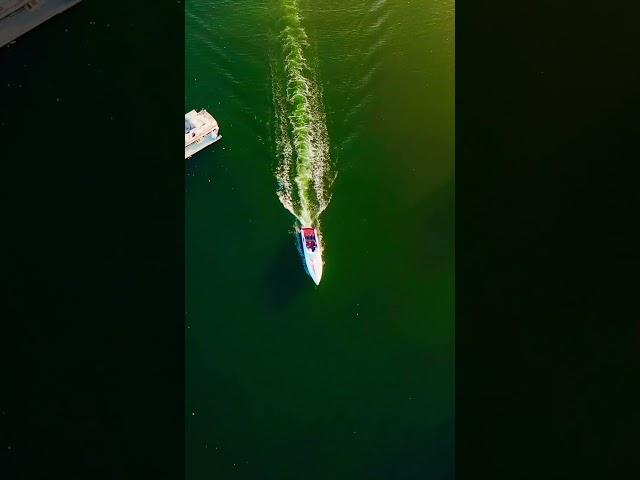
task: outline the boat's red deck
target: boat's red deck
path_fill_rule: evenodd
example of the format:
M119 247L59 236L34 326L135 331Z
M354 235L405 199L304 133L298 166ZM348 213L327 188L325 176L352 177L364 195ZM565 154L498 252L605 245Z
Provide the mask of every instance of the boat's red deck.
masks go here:
M305 239L305 243L306 247L312 251L315 251L317 244L316 236L314 228L302 228L303 235Z

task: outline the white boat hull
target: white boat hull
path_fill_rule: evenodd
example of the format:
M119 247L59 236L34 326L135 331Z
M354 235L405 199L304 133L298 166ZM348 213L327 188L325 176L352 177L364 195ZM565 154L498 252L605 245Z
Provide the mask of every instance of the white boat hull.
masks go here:
M191 144L185 147L185 160L192 156L196 153L210 145L216 142L223 137L215 132L212 132L198 141Z
M305 265L305 269L316 285L319 285L321 280L323 271L322 248L318 238L316 234L317 245L315 249L308 248L304 236L303 230L300 230L300 238L302 245L302 250L304 255Z
M185 160L192 156L199 151L216 142L222 138L219 132L219 127L217 122L213 116L205 110L196 111L192 110L185 115Z

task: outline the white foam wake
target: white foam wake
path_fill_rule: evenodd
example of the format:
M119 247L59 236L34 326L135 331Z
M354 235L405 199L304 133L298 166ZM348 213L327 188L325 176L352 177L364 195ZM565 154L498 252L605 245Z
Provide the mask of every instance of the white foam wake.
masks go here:
M298 220L304 226L317 226L319 214L328 206L330 198L328 191L330 174L329 144L322 97L322 92L317 80L317 74L307 59L309 45L306 33L303 27L297 0L282 0L283 13L281 29L279 33L280 50L273 60L271 69L274 107L276 118L276 147L278 158L276 173L278 184L278 196L281 202Z

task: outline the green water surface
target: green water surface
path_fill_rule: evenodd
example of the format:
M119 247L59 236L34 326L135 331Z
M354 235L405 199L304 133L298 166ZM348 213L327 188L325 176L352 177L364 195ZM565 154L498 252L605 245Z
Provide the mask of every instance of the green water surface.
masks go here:
M292 0L186 0L186 34L185 109L206 108L218 119L224 139L186 161L186 336L187 476L189 480L238 478L286 480L453 478L454 374L454 46L452 0L298 1L297 6L308 42L305 53L321 87L332 181L324 187L331 200L319 219L323 234L325 267L322 281L317 288L305 273L294 240L296 220L276 196L278 159L274 83L287 81L271 68L284 55L277 38L283 27L283 6Z

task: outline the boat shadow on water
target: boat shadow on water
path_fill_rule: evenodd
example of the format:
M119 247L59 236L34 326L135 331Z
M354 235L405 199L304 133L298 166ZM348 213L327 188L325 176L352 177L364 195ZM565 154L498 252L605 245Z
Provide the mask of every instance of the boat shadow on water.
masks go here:
M287 241L283 241L278 248L275 257L264 278L265 290L267 296L267 300L272 307L279 310L285 308L312 282L304 268L304 264L299 251L298 241L294 247L289 237Z

